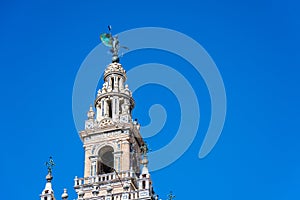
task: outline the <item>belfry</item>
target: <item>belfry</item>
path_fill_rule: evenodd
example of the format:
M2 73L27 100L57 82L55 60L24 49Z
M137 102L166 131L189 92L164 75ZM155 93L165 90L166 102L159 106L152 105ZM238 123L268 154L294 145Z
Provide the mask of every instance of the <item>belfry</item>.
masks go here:
M74 182L74 188L77 194L77 200L126 200L130 199L141 200L151 200L158 199L154 192L150 175L148 168L148 160L147 158L148 148L140 133L140 125L137 121L132 119L132 113L135 103L130 90L126 82L126 72L123 67L119 62L118 52L120 48L118 38L113 36L109 33L100 35L103 44L111 48L112 55L112 61L105 69L103 78L104 80L103 87L98 90L94 103L90 107L87 113L87 118L85 122L85 129L79 133L84 149L84 173L83 177L75 177ZM50 172L47 177L47 183L45 189L41 195L41 200L54 200L54 194L51 187L51 182L52 176ZM65 189L61 199L68 199L68 195ZM49 193L45 194L46 188Z

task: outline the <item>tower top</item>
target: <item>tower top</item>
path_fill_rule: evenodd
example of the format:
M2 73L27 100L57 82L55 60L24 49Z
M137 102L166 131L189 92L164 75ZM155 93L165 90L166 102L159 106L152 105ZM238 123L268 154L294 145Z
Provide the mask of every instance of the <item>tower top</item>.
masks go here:
M47 181L44 189L40 195L40 199L43 200L47 199L48 200L55 200L53 188L52 190L52 184L51 182L53 178L52 173L53 166L55 165L53 160L51 156L50 155L49 161L48 161L45 163L47 167L48 171L48 175L47 173L46 178Z
M84 167L84 177L81 178L75 177L74 182L74 188L78 196L77 200L89 199L98 200L110 200L114 199L123 200L133 199L140 200L154 200L154 192L150 175L148 168L148 162L147 153L149 150L140 133L140 125L137 120L132 121L132 112L135 104L131 91L126 83L127 78L125 70L119 62L119 50L124 47L119 44L118 36L113 36L110 32L101 34L100 38L104 45L109 47L112 54L112 62L106 67L103 77L104 81L102 89L98 89L96 98L94 102L95 110L90 106L85 123L85 129L80 132L80 136L82 140L85 154ZM112 27L109 26L109 32ZM142 171L141 164L143 165Z

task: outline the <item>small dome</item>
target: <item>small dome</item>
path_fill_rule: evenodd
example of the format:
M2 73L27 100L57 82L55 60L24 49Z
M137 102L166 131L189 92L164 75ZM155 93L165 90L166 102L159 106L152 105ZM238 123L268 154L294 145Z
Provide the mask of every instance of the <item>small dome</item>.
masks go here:
M46 177L46 180L49 182L51 182L52 178L53 180L53 175L52 177L51 173L48 173Z
M65 187L63 194L61 196L62 199L67 199L68 198L67 189Z
M113 74L119 74L125 77L126 79L126 71L125 71L120 63L112 62L114 63L110 63L105 70L104 75L104 80L108 75Z

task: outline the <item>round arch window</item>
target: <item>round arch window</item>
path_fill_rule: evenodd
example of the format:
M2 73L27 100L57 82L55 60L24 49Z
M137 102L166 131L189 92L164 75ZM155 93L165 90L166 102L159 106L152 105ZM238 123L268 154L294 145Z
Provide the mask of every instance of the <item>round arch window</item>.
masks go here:
M110 173L114 171L114 154L113 156L114 149L110 146L106 146L101 148L98 154L99 155L98 168L98 174L103 174Z

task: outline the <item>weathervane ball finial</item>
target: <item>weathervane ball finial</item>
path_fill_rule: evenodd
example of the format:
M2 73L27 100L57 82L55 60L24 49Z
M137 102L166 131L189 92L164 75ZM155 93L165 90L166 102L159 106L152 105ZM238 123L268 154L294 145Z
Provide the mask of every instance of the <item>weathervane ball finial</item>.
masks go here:
M120 46L118 38L118 36L112 36L111 31L112 27L109 25L108 27L109 33L103 33L100 35L100 39L104 45L111 48L110 51L112 54L112 62L119 62L119 49L121 48L128 49L127 47L121 46Z

